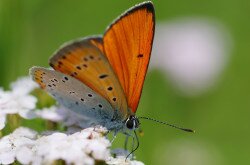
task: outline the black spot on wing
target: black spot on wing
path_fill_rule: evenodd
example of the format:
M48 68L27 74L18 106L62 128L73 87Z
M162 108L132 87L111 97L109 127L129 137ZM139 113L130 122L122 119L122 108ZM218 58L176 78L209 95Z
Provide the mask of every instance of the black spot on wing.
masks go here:
M103 79L109 76L107 74L103 74L98 77L101 79Z
M80 66L76 66L77 69L80 70L81 70L81 67Z
M106 88L110 91L114 88L111 87Z
M141 58L143 57L143 54L140 54L136 57Z

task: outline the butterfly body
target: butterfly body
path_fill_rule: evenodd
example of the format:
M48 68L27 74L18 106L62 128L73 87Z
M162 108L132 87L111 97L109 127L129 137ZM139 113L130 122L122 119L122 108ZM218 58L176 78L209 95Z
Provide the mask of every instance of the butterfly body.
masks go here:
M94 36L82 39L65 44L50 58L49 63L54 70L40 67L34 67L30 69L30 73L35 81L58 101L62 105L66 107L73 112L87 117L91 120L93 125L100 125L104 126L109 130L117 132L126 132L127 129L134 130L139 126L139 121L135 115L140 98L143 85L149 62L154 34L154 8L152 2L144 2L133 7L123 14L111 24L105 32L103 36Z

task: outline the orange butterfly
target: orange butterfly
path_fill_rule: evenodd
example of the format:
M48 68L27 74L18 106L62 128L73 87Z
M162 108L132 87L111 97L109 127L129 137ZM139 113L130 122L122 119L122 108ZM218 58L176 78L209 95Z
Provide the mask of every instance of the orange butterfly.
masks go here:
M104 126L109 130L116 132L120 131L126 133L127 130L134 130L139 127L139 121L135 114L140 98L143 85L149 62L153 41L155 25L155 19L154 8L152 2L144 2L133 7L127 11L114 21L107 29L102 37L88 37L65 45L56 52L49 61L54 70L50 70L42 67L33 67L30 72L33 78L40 86L51 94L59 103L80 115L88 116L93 121L93 125L100 125Z
M87 96L81 96L82 99L87 100L82 104L90 104L86 102L89 98L91 103L106 102L108 110L103 108L101 111L112 111L109 119L114 121L118 120L119 124L113 128L112 124L103 124L111 130L119 130L125 126L130 129L136 129L139 123L134 114L136 112L149 62L152 46L154 34L155 21L154 8L152 2L146 2L135 6L127 11L114 21L107 29L102 37L89 37L65 45L55 53L49 61L51 66L56 71L34 66L31 70L31 74L36 82L56 98L58 102L71 109L78 109L67 101L67 97L71 97L67 91L74 91L76 97L78 91L80 96L88 93L99 97L96 102ZM80 89L73 90L72 88L79 85L89 89L89 91L80 91ZM86 112L88 117L93 117L91 112ZM69 80L65 79L71 79L74 83L66 84ZM92 109L95 108L97 112L99 106L93 107L87 106ZM79 111L86 111L84 108ZM102 114L97 113L98 117ZM101 97L102 101L98 101ZM81 101L80 97L77 100ZM73 101L75 98L71 98ZM58 98L63 96L63 98Z

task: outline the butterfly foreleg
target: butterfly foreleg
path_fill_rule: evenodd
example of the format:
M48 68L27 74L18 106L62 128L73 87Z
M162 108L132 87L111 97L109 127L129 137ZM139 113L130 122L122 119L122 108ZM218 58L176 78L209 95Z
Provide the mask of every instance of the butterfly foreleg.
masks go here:
M134 145L135 139L134 135L127 132L125 132L123 133L127 136L126 137L124 145L124 149L127 150L128 150L128 141L129 137L132 137L132 141L131 152L134 148Z
M113 143L117 136L117 133L119 132L115 131L113 135L113 137L111 141L111 145Z

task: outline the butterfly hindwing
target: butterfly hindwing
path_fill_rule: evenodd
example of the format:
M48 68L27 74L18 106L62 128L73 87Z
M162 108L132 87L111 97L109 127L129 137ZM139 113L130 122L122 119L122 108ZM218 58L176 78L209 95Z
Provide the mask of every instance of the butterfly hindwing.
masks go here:
M30 69L30 73L33 79L44 89L56 99L59 103L73 111L77 113L98 121L105 117L110 119L114 116L114 111L112 107L108 101L88 87L81 82L76 79L72 77L56 71L40 67L33 67Z
M149 62L152 45L154 34L154 28L155 24L154 15L154 8L152 2L146 2L132 8L116 20L114 22L106 31L103 38L104 46L104 51L112 67L116 74L125 93L127 100L129 108L131 108L133 112L136 112L140 97L143 85Z
M71 76L79 80L86 85L109 101L112 106L115 110L119 110L123 118L126 118L128 113L127 110L127 104L125 95L121 86L118 79L115 74L106 57L103 53L103 43L102 38L98 37L89 37L91 38L86 38L67 44L60 49L54 54L50 60L50 64L55 70L60 72Z

